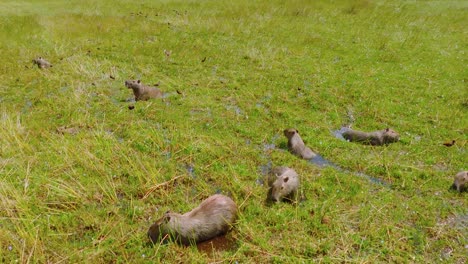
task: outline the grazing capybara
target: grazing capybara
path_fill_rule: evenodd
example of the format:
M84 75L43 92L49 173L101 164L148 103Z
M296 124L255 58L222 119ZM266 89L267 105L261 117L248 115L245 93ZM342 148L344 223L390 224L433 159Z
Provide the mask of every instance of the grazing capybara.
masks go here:
M300 183L298 174L292 169L287 167L276 167L272 169L268 176L268 183L270 187L267 199L274 202L279 202L285 199L289 201L295 201L297 197L297 192Z
M153 224L148 231L148 235L151 241L155 243L170 237L177 242L186 245L203 241L225 234L234 223L237 217L237 207L234 201L230 198L221 194L217 194L209 197L205 200L197 207L191 211L184 214L180 214L172 212L166 212L164 216Z

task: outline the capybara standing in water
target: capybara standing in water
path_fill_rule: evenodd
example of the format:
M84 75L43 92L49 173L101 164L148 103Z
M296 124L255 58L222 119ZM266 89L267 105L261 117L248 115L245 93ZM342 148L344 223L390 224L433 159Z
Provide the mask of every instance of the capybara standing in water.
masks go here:
M457 173L454 178L454 182L452 185L452 189L454 189L460 192L468 191L468 171L462 171L458 173Z
M342 134L345 139L352 142L358 142L366 144L375 145L385 145L391 143L397 142L399 139L399 134L395 131L389 128L382 130L371 132L370 133L349 129L351 128L345 128L345 130Z
M144 85L143 84L140 80L128 80L126 81L125 82L125 86L133 90L134 95L136 101L144 101L148 100L152 98L161 98L164 94L157 88Z
M274 202L279 202L285 199L289 201L295 201L297 198L297 192L299 185L299 177L297 173L293 169L286 167L275 167L268 176L268 183L270 187L267 199Z
M312 151L309 147L305 146L305 144L299 134L298 130L293 128L289 128L284 130L284 134L288 139L288 148L290 152L304 159L308 160L313 158L318 155Z
M153 224L148 231L148 235L152 242L156 243L164 239L169 236L175 241L186 245L203 241L225 234L234 223L237 217L237 207L234 201L230 198L221 194L217 194L209 197L205 200L197 207L191 211L184 214L180 214L172 212L166 212L164 216Z
M37 65L38 65L39 68L47 68L52 67L52 64L47 61L41 57L39 57L37 58L32 60L33 63Z

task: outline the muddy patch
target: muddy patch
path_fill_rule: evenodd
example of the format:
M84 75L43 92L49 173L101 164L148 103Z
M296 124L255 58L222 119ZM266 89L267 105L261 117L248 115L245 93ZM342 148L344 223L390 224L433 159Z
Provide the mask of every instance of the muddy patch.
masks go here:
M56 127L56 132L63 135L64 134L69 134L74 135L78 133L80 129L79 127L75 127L71 126L71 127L66 126Z
M214 238L197 244L197 248L200 252L205 253L209 256L212 257L216 252L231 251L236 249L237 248L237 244L235 239L229 234L223 236L219 236Z

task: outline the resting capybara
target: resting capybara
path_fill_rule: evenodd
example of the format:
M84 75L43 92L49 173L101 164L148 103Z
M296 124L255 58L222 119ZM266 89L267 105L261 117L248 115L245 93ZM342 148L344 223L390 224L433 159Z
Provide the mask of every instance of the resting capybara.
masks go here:
M220 194L210 196L206 199L197 207L191 211L184 214L180 214L172 212L166 212L164 216L153 224L148 231L148 236L154 244L171 236L174 241L187 245L207 240L226 233L234 223L237 217L237 207L234 201L230 198Z
M126 81L125 82L125 86L133 90L134 95L136 101L144 101L148 100L152 98L161 98L164 94L157 88L144 85L143 84L140 80L128 80Z
M399 141L399 134L395 131L389 128L382 130L371 132L370 133L354 130L347 128L342 134L345 139L352 142L360 142L365 144L376 145L383 145Z
M293 128L289 128L284 130L284 134L288 139L288 148L290 152L304 159L308 160L314 158L317 154L312 151L309 147L305 146L305 145L302 139L299 134L298 130Z
M39 57L37 58L32 60L33 63L37 65L38 65L39 68L47 68L52 67L52 64L47 61L41 57Z
M454 189L460 192L468 191L468 171L462 171L458 173L457 173L454 178L454 182L452 185L452 189Z

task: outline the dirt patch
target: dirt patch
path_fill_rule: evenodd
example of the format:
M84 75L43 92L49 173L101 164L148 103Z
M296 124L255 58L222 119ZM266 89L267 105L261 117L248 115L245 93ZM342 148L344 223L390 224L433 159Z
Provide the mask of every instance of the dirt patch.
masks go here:
M214 238L197 244L197 249L201 252L205 253L209 256L211 257L217 252L228 251L236 249L238 245L237 244L235 239L229 234L227 234L223 236L219 236Z

